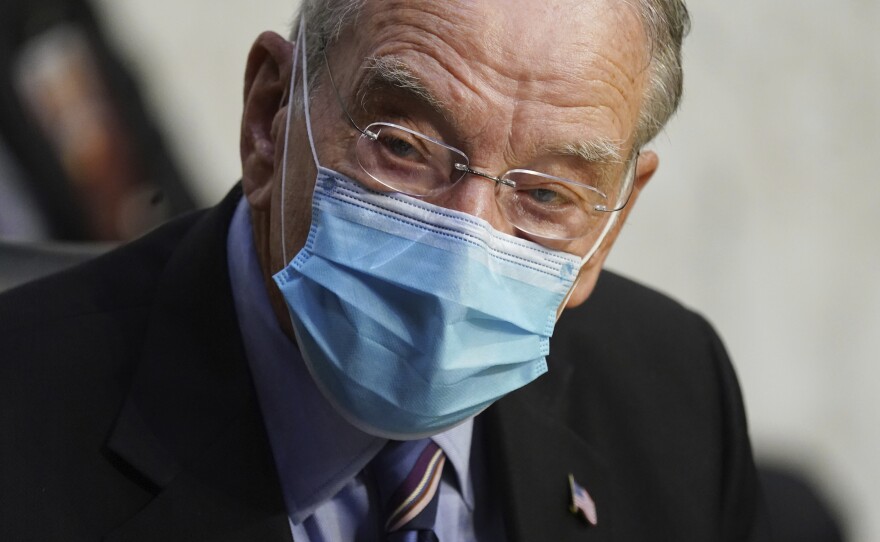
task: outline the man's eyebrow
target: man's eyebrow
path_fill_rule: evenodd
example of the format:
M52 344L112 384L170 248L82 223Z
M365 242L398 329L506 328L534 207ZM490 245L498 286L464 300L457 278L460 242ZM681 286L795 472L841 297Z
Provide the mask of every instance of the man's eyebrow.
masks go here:
M454 118L445 104L440 100L426 87L405 62L394 56L374 56L366 58L365 67L367 72L356 93L357 102L363 106L370 97L370 93L390 88L401 90L423 102L446 120L453 123ZM589 163L606 164L623 163L623 145L618 141L603 136L558 146L547 150L553 154L577 157Z
M570 143L549 149L551 153L567 156L572 156L580 158L587 162L603 164L623 162L623 153L622 144L615 140L608 138L601 137L593 139L585 140L574 143Z
M374 56L366 59L365 67L367 74L358 88L356 96L358 103L362 105L366 104L372 92L390 88L401 90L420 100L447 120L451 119L450 112L444 103L437 98L421 81L413 72L406 63L393 56Z

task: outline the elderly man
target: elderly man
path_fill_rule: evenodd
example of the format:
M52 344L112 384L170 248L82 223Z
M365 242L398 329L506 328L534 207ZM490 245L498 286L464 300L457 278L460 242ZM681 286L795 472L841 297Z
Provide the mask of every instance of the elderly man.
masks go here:
M267 32L252 47L246 70L241 145L243 181L216 209L178 221L85 266L9 293L0 302L3 431L0 524L2 539L383 541L387 540L606 540L735 541L761 538L760 506L739 389L721 344L704 320L662 296L600 269L621 226L658 164L657 155L642 149L674 111L681 91L680 43L687 26L687 11L677 0L426 1L312 0L303 7L291 41Z

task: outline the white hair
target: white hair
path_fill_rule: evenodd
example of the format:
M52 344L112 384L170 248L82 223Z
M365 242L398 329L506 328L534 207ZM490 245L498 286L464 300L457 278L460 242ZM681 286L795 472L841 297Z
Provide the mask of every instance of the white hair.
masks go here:
M635 133L635 147L639 148L654 138L678 108L682 94L683 78L681 51L682 42L690 27L690 18L683 0L623 0L635 7L640 14L646 35L649 58L649 80ZM306 45L308 54L310 86L317 82L317 75L323 62L321 57L324 47L336 39L345 26L355 19L366 0L303 0L296 21L305 15L309 28ZM299 26L294 23L294 34Z

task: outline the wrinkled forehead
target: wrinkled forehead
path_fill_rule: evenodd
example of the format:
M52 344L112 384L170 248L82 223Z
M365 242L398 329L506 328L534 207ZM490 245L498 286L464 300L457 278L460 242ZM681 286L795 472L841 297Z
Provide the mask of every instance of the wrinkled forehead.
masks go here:
M413 33L408 37L417 41L419 32L424 33L424 45L430 46L431 35L457 50L501 62L530 60L537 53L544 57L559 57L574 61L571 55L584 55L600 53L617 53L622 59L632 54L644 64L647 43L636 9L628 0L486 0L473 1L452 0L368 0L357 23L373 40L391 37L382 30L397 32L404 31ZM526 62L515 62L521 66L527 66ZM613 50L599 51L610 46ZM533 71L541 66L531 65Z
M485 0L473 1L451 0L368 0L352 31L357 34L361 46L370 49L380 48L385 43L407 44L427 54L438 53L466 59L472 64L519 79L556 77L555 69L565 64L574 75L597 57L613 62L624 77L635 78L646 68L648 60L648 45L638 13L628 0Z
M484 96L515 97L520 103L531 100L572 107L587 106L594 99L596 107L614 108L619 116L634 121L641 100L649 58L647 40L637 10L627 0L426 0L368 0L356 21L344 34L354 47L345 47L358 63L366 57L392 56L402 59L421 76L434 77L438 82L450 74L448 92L451 101L466 102L468 92Z

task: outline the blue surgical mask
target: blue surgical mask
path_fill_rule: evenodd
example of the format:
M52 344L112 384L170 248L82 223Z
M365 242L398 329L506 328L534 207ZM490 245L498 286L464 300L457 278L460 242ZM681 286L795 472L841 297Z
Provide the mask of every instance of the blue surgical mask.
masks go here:
M304 28L301 24L297 49L302 52L305 118L318 172L312 202L312 224L304 247L274 279L286 301L296 338L308 369L325 396L352 424L373 435L397 439L413 439L439 433L479 413L500 397L531 382L547 370L546 357L559 308L565 303L585 259L496 231L482 219L401 194L376 192L317 163L309 115ZM282 176L282 191L286 180L286 166Z

